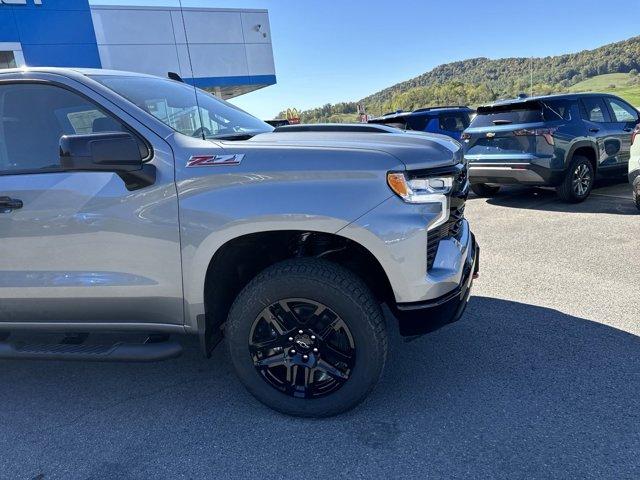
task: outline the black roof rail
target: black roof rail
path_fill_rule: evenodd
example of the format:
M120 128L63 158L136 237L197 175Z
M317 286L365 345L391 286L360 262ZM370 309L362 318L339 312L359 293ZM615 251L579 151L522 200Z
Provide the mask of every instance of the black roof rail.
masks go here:
M411 113L409 112L405 112L402 110L396 110L396 111L384 113L384 114L380 116L384 116L382 117L386 116L395 115L403 113Z
M414 110L414 114L416 112L431 111L429 110L443 109L464 108L469 108L468 106L458 105L444 105L446 106L441 106L427 107Z

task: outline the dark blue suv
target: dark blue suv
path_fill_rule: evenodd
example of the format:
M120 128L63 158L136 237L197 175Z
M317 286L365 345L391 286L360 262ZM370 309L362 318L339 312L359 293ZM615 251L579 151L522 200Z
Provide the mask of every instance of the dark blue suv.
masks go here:
M503 184L520 184L538 186L553 186L562 200L569 202L580 202L587 198L592 188L596 175L605 176L625 175L629 161L632 131L640 122L639 112L622 99L613 95L588 93L521 98L498 102L478 108L476 116L462 135L462 139L469 168L469 178L472 190L480 196L493 196Z
M442 134L460 140L461 133L469 126L471 118L475 112L471 108L464 106L443 106L418 109L412 112L405 112L401 110L386 114L380 117L370 119L368 123L383 124L402 129Z

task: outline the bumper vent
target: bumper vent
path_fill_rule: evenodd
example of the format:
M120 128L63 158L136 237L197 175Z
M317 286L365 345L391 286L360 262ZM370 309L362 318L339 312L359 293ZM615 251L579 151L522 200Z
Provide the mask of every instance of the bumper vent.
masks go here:
M467 179L467 171L466 167L459 166L454 174L454 187L450 195L450 216L446 223L428 232L427 237L427 270L431 270L433 266L441 240L453 238L460 240L462 235L463 229L465 205L468 193L469 185Z
M451 208L449 220L447 222L433 230L428 232L427 243L427 269L431 270L435 260L439 245L441 240L454 238L459 240L462 234L464 215L464 203L460 206Z

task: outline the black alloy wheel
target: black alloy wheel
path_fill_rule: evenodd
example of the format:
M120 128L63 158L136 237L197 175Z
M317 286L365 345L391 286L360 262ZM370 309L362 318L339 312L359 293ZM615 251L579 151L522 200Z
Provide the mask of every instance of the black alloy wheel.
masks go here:
M249 341L249 350L254 366L267 383L290 396L301 398L318 398L332 393L343 386L350 376L356 362L356 348L352 333L344 321L332 310L324 304L309 299L295 298L287 298L274 303L263 309L253 323Z
M225 327L225 339L235 372L248 391L264 404L285 414L307 417L327 417L349 410L362 402L378 382L385 364L387 349L387 332L380 303L360 277L342 266L324 259L310 258L299 258L284 261L266 268L244 287L233 303Z

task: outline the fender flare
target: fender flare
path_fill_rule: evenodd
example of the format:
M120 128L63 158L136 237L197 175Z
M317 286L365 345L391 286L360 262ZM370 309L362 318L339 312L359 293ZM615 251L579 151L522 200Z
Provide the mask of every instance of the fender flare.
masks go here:
M565 161L565 168L568 168L570 161L572 160L576 150L583 147L590 148L594 151L595 157L595 164L594 169L597 171L599 163L598 161L599 157L599 150L596 142L589 140L579 140L572 144L566 156Z

